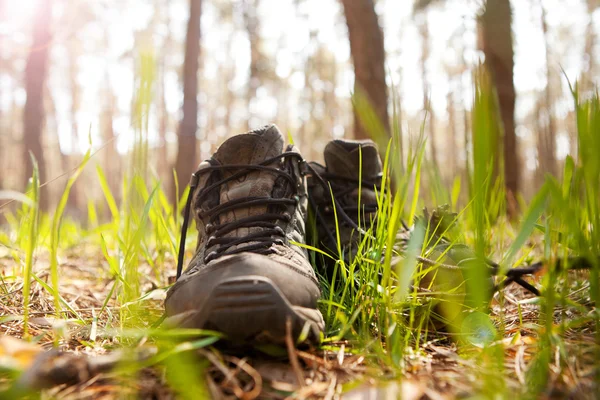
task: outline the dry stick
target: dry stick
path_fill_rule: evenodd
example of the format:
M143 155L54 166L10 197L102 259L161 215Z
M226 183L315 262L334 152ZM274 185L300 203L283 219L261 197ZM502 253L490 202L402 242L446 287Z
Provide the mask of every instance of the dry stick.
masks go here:
M246 359L240 359L231 355L230 360L236 364L236 369L240 369L250 376L254 382L252 390L248 391L243 391L243 395L237 397L247 400L251 400L255 399L259 396L262 391L263 384L262 377L255 368L254 368L248 364Z
M530 292L537 296L541 295L538 289L523 279L524 275L531 275L540 271L546 263L541 261L529 265L511 268L506 271L506 279L494 288L494 293L513 282L518 284ZM560 269L565 268L565 264L568 260L568 270L584 270L593 268L592 263L585 257L575 256L557 260L555 264L555 268ZM426 265L437 266L444 269L453 270L461 270L463 267L441 263L435 261L424 257L417 257L418 261ZM493 262L488 260L487 263L490 269L492 275L497 275L500 268L499 264Z
M289 360L292 367L295 373L298 384L300 387L304 387L304 380L303 373L301 369L294 344L292 339L291 326L291 319L288 317L286 321L286 336L285 340L288 353Z
M222 391L218 386L214 380L210 375L207 375L207 383L208 389L210 393L214 399L220 399L225 397Z
M337 386L337 375L334 374L332 378L326 394L324 398L324 400L331 400L334 398L336 386Z
M210 351L202 350L198 352L203 355L210 361L213 366L223 374L224 378L222 385L227 386L232 389L237 397L240 397L239 394L244 392L243 391L240 386L240 382L238 380L229 368L222 363L217 356Z
M296 350L296 354L305 360L308 360L315 363L325 367L326 368L330 369L331 365L328 361L328 360L324 358L320 358L314 355L304 351L298 350Z
M258 397L262 390L262 378L258 372L254 368L249 365L245 359L241 359L232 356L228 357L228 361L236 365L236 369L231 369L224 365L215 354L209 351L199 351L199 353L205 356L224 376L224 381L220 384L223 386L231 389L236 397L247 400L252 400ZM241 383L236 376L239 370L243 371L254 380L255 384L253 389L247 392L242 387Z
M423 264L432 266L436 266L440 267L444 269L455 270L461 270L463 269L459 266L441 263L435 261L424 257L418 256L417 255L416 259Z

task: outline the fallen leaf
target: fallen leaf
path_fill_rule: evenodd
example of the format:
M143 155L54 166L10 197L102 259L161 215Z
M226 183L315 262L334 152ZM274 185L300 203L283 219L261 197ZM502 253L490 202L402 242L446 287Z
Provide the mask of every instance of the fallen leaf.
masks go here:
M0 338L0 366L4 366L13 369L25 369L31 365L38 354L44 350L40 346L26 341L9 336L4 336Z

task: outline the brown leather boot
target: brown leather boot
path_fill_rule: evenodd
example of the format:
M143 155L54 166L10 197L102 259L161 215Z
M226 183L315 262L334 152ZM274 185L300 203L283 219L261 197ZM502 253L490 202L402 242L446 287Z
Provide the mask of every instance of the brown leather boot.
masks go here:
M301 336L312 342L317 342L324 327L323 317L317 308L320 289L305 249L293 243L305 244L305 221L307 209L307 195L304 160L295 147L289 146L284 150L284 138L274 124L263 128L233 137L224 142L210 159L202 163L192 179L187 211L193 210L198 231L198 239L196 253L187 270L180 276L183 253L181 249L177 282L169 289L165 303L167 324L174 326L217 330L226 334L232 341L284 342L286 335L286 324L289 319L294 340Z
M309 198L311 207L316 219L317 242L321 249L329 253L335 257L339 257L337 235L339 232L339 240L344 259L348 262L356 253L356 247L360 239L360 230L366 230L376 223L377 205L377 191L381 191L382 166L377 147L371 140L359 141L338 139L329 142L324 149L325 167L315 162L309 163L313 172L308 181ZM336 216L339 225L336 230Z
M310 168L313 172L308 181L309 199L312 213L315 217L316 233L312 244L329 254L335 259L340 258L339 249L343 259L348 265L352 261L358 250L358 245L370 227L373 236L376 232L378 203L377 196L387 196L381 187L382 173L382 164L377 147L374 142L367 140L361 141L338 139L327 143L324 152L325 166L314 162L310 163ZM456 214L450 213L449 207L441 206L419 218L427 231L425 258L421 259L418 276L418 290L435 304L433 319L442 319L442 323L435 322L437 328L453 322L462 309L461 305L465 303L466 289L469 284L465 279L461 265L474 258L474 253L466 246L450 242L445 238L446 230L455 220ZM414 229L403 223L396 233L395 254L392 265L398 262L397 255L403 255ZM319 273L329 280L333 277L334 262L324 256L319 265ZM480 283L489 287L489 292L493 287L493 281Z

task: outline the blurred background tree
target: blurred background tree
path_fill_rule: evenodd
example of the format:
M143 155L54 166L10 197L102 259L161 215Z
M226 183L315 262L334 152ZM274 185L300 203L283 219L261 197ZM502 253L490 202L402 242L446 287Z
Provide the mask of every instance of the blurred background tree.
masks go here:
M185 55L183 67L183 96L182 117L178 132L178 148L175 166L176 174L178 181L181 182L177 195L181 196L185 188L185 184L190 178L195 169L197 156L196 143L196 134L198 126L198 76L200 49L200 44L201 30L200 23L202 4L202 0L190 0L190 9L185 42ZM173 190L176 188L174 183Z
M375 10L374 0L342 0L347 25L355 78L354 91L357 95L365 97L371 104L384 129L389 133L388 101L385 66L384 36L378 21L378 17ZM358 139L370 138L368 130L360 120L355 117L354 128L354 136Z
M325 142L336 137L367 138L370 134L353 111L351 94L369 102L386 135L394 125L402 132L403 151L423 130L428 138L427 163L449 187L457 176L466 176L471 142L472 73L481 62L490 70L496 88L501 127L496 165L510 195L509 210L516 209L520 195L527 199L539 186L547 173L558 174L566 154L575 154L573 106L565 76L579 82L585 96L598 84L598 35L600 28L600 2L596 0L482 0L419 0L399 2L394 0L126 0L115 2L104 0L0 0L0 188L23 191L31 170L29 151L38 159L43 182L54 180L42 196L44 206L54 205L66 182L63 174L75 168L90 145L99 152L91 160L104 170L113 193L120 199L121 181L136 141L136 103L139 99L141 61L154 63L144 137L148 145L148 171L175 195L172 169L176 169L181 193L198 162L208 157L225 138L272 121L291 134L306 158L320 160ZM83 216L90 200L105 208L94 168L88 167L72 192L68 212Z
M32 23L32 39L25 66L25 78L24 76L26 99L23 114L23 144L22 161L25 167L24 171L25 187L33 172L33 164L29 161L30 153L36 158L39 168L41 182L45 182L47 174L45 159L42 147L42 131L45 120L44 97L44 90L48 67L48 55L51 42L50 24L52 15L51 0L41 0L37 6ZM45 210L48 205L48 196L43 190L40 199L40 207Z
M512 216L516 216L516 196L519 192L521 176L520 164L515 129L515 109L516 93L514 83L514 56L512 26L512 10L509 0L487 0L480 18L481 34L481 45L485 58L485 65L491 74L498 98L498 103L502 125L502 146L498 147L503 149L504 178L508 200L508 209ZM495 164L501 165L500 156Z

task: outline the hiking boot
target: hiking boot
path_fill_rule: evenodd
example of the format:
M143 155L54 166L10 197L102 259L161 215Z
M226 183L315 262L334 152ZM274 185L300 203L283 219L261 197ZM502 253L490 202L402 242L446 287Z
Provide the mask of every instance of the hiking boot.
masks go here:
M201 163L197 172L193 175L187 209L193 211L198 231L196 252L186 271L180 276L183 254L181 249L178 270L178 281L169 289L165 303L167 324L173 326L216 330L226 334L230 340L237 342L284 342L289 324L294 341L301 336L310 342L318 342L324 326L322 315L317 309L320 290L313 268L309 262L306 250L294 243L304 244L307 197L303 158L294 146L289 146L284 150L284 138L274 124L230 138L224 142L210 159Z
M314 162L310 163L311 175L308 181L309 199L315 222L313 245L331 255L333 260L324 257L318 272L331 282L334 261L341 257L347 265L351 263L365 235L377 236L378 196L383 204L383 197L388 195L381 186L382 174L382 164L377 147L373 141L339 140L328 142L324 151L325 166ZM428 297L433 311L432 316L438 329L455 321L462 309L453 305L465 303L467 286L461 265L474 258L474 253L466 246L449 241L445 236L455 221L457 215L450 212L448 206L437 207L430 215L425 209L423 216L416 219L414 224L421 223L427 230L424 255L428 258L421 257L416 277L417 290ZM403 256L414 229L402 222L396 236L392 265L399 263L398 256ZM365 245L375 245L374 241L366 240ZM369 249L362 249L361 253L366 254ZM382 263L385 255L380 255ZM339 279L344 274L337 274ZM380 281L383 275L379 272Z
M360 231L364 232L373 226L374 233L377 213L377 192L381 190L382 165L377 146L370 140L361 141L337 139L328 143L324 150L325 166L314 162L309 163L313 172L308 181L309 198L312 211L316 220L316 244L323 250L335 257L339 257L338 246L338 233L340 248L344 259L348 263L356 253L361 236Z

